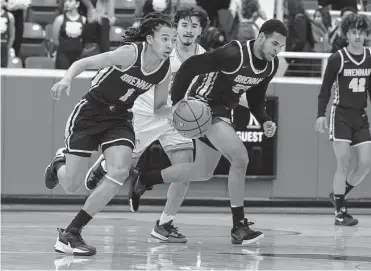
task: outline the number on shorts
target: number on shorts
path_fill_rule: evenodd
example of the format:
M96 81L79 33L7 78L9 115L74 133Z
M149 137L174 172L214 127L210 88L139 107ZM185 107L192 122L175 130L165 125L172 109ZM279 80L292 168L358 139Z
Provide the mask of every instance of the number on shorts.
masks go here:
M364 92L365 90L366 79L364 78L354 78L350 81L349 86L349 87L352 91L353 92Z
M119 99L124 102L126 102L131 95L135 92L135 89L131 88L132 89L128 89L125 95L121 96Z

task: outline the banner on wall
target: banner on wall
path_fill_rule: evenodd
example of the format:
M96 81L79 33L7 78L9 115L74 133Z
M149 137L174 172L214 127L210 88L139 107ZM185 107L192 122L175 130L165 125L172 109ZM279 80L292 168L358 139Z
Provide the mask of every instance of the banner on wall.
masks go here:
M265 137L262 126L250 112L246 107L239 106L234 110L233 119L233 123L237 134L243 143L249 154L249 165L246 172L246 176L261 178L274 179L276 174L276 160L277 154L276 141L277 143L276 137L270 138ZM171 165L158 140L150 146L142 157L145 160L147 169L159 169L167 167ZM267 97L267 112L268 114L278 126L278 116L277 118L278 101L277 97L272 97ZM218 165L214 172L214 175L228 175L230 166L229 161L223 157L220 160Z

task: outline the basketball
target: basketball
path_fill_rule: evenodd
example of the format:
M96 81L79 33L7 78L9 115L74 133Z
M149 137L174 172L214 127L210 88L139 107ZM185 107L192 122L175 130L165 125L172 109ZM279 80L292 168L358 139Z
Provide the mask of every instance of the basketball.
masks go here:
M173 113L173 124L178 133L187 138L194 139L204 136L210 127L212 123L212 115L209 107L204 103L200 101L196 100L184 100L179 103L177 107Z

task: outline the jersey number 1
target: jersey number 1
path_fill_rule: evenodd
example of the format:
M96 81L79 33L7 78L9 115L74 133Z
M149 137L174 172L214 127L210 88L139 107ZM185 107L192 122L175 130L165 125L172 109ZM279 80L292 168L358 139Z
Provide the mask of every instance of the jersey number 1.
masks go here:
M364 78L354 78L350 81L349 86L349 87L352 91L353 92L363 92L365 91L365 87L366 79Z
M131 88L132 89L128 89L125 95L121 96L119 99L124 102L126 102L129 97L135 92L135 89Z

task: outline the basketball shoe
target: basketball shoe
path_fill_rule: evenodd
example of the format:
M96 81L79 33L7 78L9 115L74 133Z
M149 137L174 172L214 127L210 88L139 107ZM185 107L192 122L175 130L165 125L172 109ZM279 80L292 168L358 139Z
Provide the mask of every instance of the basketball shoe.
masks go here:
M152 230L151 235L152 237L159 240L163 242L172 243L185 243L187 242L187 238L178 231L178 228L173 225L173 220L170 221L161 225L159 225L159 220L157 220L155 226Z
M140 198L144 193L147 189L147 187L140 182L140 174L141 174L138 168L133 168L135 169L132 169L128 178L129 182L129 188L128 197L129 205L131 212L135 212L138 211L140 202Z
M92 190L95 189L98 184L102 179L107 172L102 163L104 161L104 157L105 156L101 155L100 156L90 169L89 169L87 173L84 181L86 189L88 190Z
M64 229L58 228L58 237L54 249L57 252L77 256L91 256L96 254L96 248L92 246L87 245L83 239L82 239L80 230L75 228L71 228L67 233Z
M60 163L61 163L65 164L66 160L65 155L66 148L61 148L59 149L58 149L55 156L51 162L47 167L44 174L45 184L47 188L52 189L56 187L59 183L56 166Z
M249 244L255 242L264 237L264 234L261 232L252 230L249 226L255 224L252 222L248 222L247 218L244 218L244 220L233 226L232 230L231 231L231 240L232 244Z
M335 225L344 226L353 226L358 224L358 220L353 218L352 216L348 214L346 208L343 207L339 212L335 213Z

